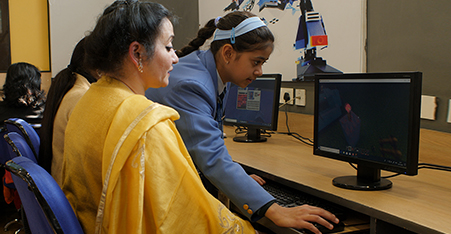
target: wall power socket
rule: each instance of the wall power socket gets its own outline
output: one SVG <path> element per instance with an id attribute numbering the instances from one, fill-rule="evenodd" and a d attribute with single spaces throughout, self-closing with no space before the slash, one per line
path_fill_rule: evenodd
<path id="1" fill-rule="evenodd" d="M 306 106 L 306 90 L 304 89 L 295 89 L 295 104 L 298 106 Z"/>

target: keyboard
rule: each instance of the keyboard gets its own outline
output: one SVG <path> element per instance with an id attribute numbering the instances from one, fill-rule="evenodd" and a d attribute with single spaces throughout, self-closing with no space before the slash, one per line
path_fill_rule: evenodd
<path id="1" fill-rule="evenodd" d="M 293 207 L 300 206 L 305 204 L 322 208 L 332 213 L 340 220 L 340 224 L 335 224 L 333 230 L 326 229 L 326 228 L 320 225 L 316 224 L 314 225 L 323 233 L 330 233 L 342 231 L 344 230 L 344 225 L 342 221 L 346 219 L 346 214 L 344 209 L 332 203 L 322 199 L 290 188 L 290 187 L 279 184 L 273 182 L 267 181 L 267 183 L 262 187 L 275 198 L 277 204 L 283 207 Z M 303 233 L 311 233 L 307 230 L 303 230 L 295 229 Z"/>

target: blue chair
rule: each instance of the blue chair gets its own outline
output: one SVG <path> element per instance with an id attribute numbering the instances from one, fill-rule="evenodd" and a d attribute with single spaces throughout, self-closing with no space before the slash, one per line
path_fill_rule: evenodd
<path id="1" fill-rule="evenodd" d="M 1 170 L 4 170 L 3 167 L 8 160 L 12 159 L 11 154 L 12 149 L 11 148 L 8 144 L 5 138 L 8 131 L 7 130 L 6 126 L 2 125 L 1 127 L 0 125 L 0 160 Z M 15 233 L 21 232 L 23 224 L 21 220 L 14 218 L 16 219 L 13 219 L 9 222 L 5 224 L 3 228 L 5 232 L 8 231 L 9 227 L 14 224 L 17 223 L 22 227 L 15 231 Z M 11 189 L 15 189 L 15 187 L 13 183 L 8 183 L 2 178 L 1 177 L 2 181 L 1 185 Z M 2 189 L 3 191 L 3 186 Z"/>
<path id="2" fill-rule="evenodd" d="M 5 126 L 0 126 L 0 165 L 4 165 L 7 161 L 11 159 L 8 150 L 8 145 L 4 137 L 7 132 L 7 130 Z"/>
<path id="3" fill-rule="evenodd" d="M 23 156 L 28 158 L 34 162 L 37 163 L 37 158 L 36 158 L 34 153 L 30 147 L 26 140 L 23 136 L 16 132 L 9 132 L 4 135 L 4 138 L 10 147 L 6 148 L 8 149 L 7 151 L 9 155 L 9 159 L 15 158 L 16 157 Z"/>
<path id="4" fill-rule="evenodd" d="M 16 132 L 22 135 L 23 136 L 33 152 L 36 159 L 38 158 L 40 143 L 40 138 L 37 132 L 36 131 L 29 123 L 22 119 L 18 118 L 10 118 L 6 120 L 5 119 L 4 123 L 9 133 L 10 132 Z"/>
<path id="5" fill-rule="evenodd" d="M 7 151 L 10 160 L 17 157 L 23 158 L 21 157 L 27 157 L 35 163 L 37 163 L 37 159 L 29 144 L 23 136 L 23 135 L 17 132 L 13 131 L 14 132 L 9 132 L 4 135 L 4 139 L 7 143 Z M 29 230 L 29 224 L 27 220 L 26 214 L 22 214 L 24 209 L 22 205 L 22 207 L 22 208 L 18 210 L 22 213 L 20 215 L 22 220 L 14 220 L 9 223 L 5 226 L 5 230 L 13 223 L 20 222 L 23 227 L 25 231 Z M 9 188 L 18 190 L 16 184 L 9 184 L 4 181 L 4 185 Z M 23 204 L 22 198 L 19 193 L 19 198 Z M 22 228 L 18 230 L 19 232 Z"/>
<path id="6" fill-rule="evenodd" d="M 13 174 L 13 180 L 22 202 L 31 232 L 34 233 L 83 233 L 81 226 L 72 208 L 65 195 L 51 175 L 45 170 L 37 164 L 26 157 L 16 157 L 6 163 L 5 167 Z"/>

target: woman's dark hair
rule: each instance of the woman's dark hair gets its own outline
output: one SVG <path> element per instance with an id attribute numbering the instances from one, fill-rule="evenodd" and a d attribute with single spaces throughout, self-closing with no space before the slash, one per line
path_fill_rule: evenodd
<path id="1" fill-rule="evenodd" d="M 204 44 L 206 40 L 212 37 L 216 29 L 217 28 L 223 30 L 230 30 L 234 27 L 238 26 L 242 21 L 250 17 L 254 17 L 255 15 L 249 12 L 243 11 L 234 11 L 219 19 L 216 26 L 215 23 L 215 18 L 208 21 L 205 26 L 198 31 L 197 38 L 193 39 L 189 44 L 176 52 L 178 57 L 182 57 L 200 48 Z M 258 50 L 266 48 L 269 44 L 266 42 L 274 42 L 274 36 L 268 27 L 261 27 L 237 37 L 234 44 L 230 43 L 230 39 L 219 40 L 211 42 L 210 49 L 214 55 L 225 44 L 231 44 L 234 50 L 238 52 L 246 52 Z"/>
<path id="2" fill-rule="evenodd" d="M 96 80 L 83 66 L 84 56 L 85 58 L 84 43 L 85 39 L 81 39 L 77 44 L 73 51 L 70 63 L 67 68 L 62 70 L 53 78 L 47 97 L 46 106 L 44 112 L 40 131 L 41 143 L 38 163 L 50 173 L 51 169 L 51 162 L 53 157 L 52 150 L 53 132 L 54 120 L 62 100 L 66 94 L 75 84 L 77 77 L 76 72 L 88 80 L 89 84 L 95 82 Z"/>
<path id="3" fill-rule="evenodd" d="M 128 52 L 129 46 L 132 42 L 136 41 L 144 46 L 148 53 L 147 59 L 151 58 L 154 52 L 154 43 L 160 32 L 160 26 L 163 19 L 167 18 L 172 21 L 173 19 L 172 14 L 164 7 L 161 4 L 137 0 L 132 1 L 118 0 L 105 9 L 103 13 L 98 20 L 94 30 L 86 37 L 85 47 L 87 55 L 85 59 L 85 63 L 90 69 L 102 72 L 113 73 L 118 72 L 124 57 Z"/>
<path id="4" fill-rule="evenodd" d="M 3 88 L 4 101 L 6 102 L 8 106 L 22 107 L 26 107 L 30 106 L 34 108 L 37 107 L 43 106 L 45 102 L 45 93 L 41 89 L 41 74 L 39 70 L 33 65 L 28 63 L 22 62 L 18 62 L 10 65 L 7 71 L 6 78 Z"/>

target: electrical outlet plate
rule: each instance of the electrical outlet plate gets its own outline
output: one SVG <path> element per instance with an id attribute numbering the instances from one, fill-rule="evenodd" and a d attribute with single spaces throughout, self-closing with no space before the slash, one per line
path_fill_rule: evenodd
<path id="1" fill-rule="evenodd" d="M 285 93 L 288 92 L 290 96 L 290 101 L 294 96 L 293 97 L 294 93 L 294 89 L 292 88 L 281 88 L 280 95 L 280 99 L 279 103 L 285 103 L 284 96 Z M 290 104 L 294 104 L 291 102 L 287 103 Z"/>
<path id="2" fill-rule="evenodd" d="M 423 95 L 422 94 L 421 105 L 421 117 L 422 119 L 435 120 L 436 118 L 436 113 L 437 105 L 436 98 L 435 96 Z"/>
<path id="3" fill-rule="evenodd" d="M 298 106 L 306 106 L 306 90 L 304 89 L 296 89 L 295 91 L 295 95 L 296 99 L 295 100 L 295 104 Z"/>

